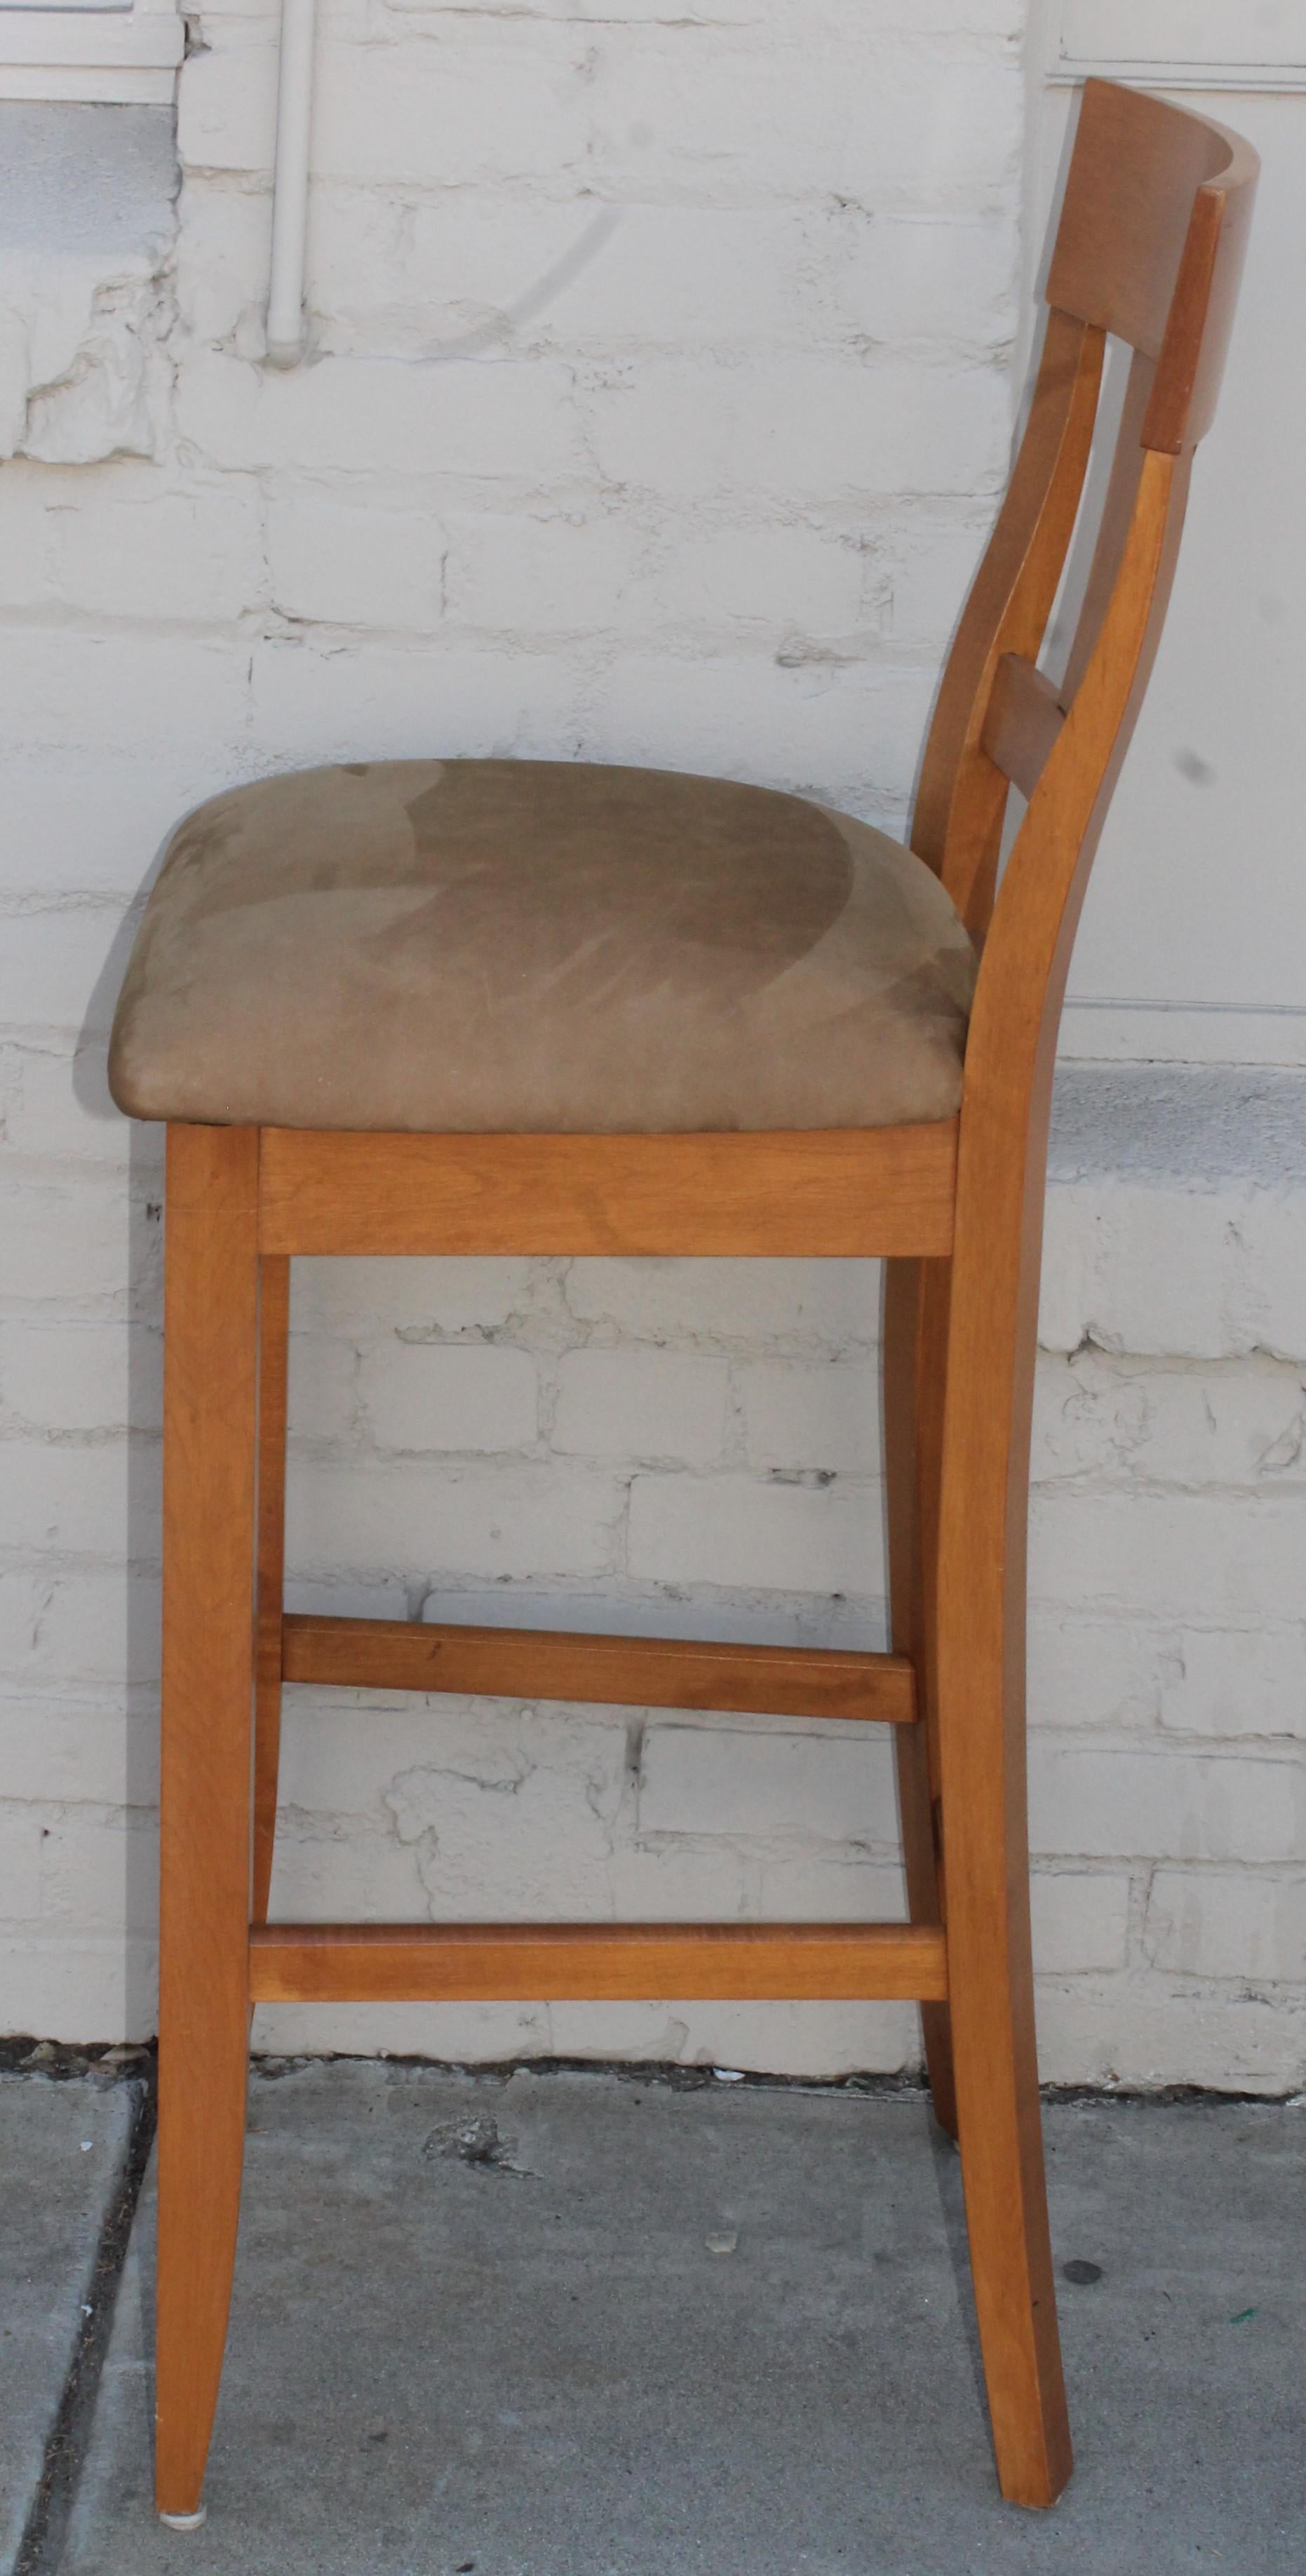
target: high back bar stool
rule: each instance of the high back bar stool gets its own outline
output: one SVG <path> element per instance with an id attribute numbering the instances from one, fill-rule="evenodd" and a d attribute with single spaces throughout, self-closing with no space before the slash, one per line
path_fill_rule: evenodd
<path id="1" fill-rule="evenodd" d="M 1003 2495 L 1028 2507 L 1052 2504 L 1071 2471 L 1042 2162 L 1029 1928 L 1023 1689 L 1027 1467 L 1049 1095 L 1066 968 L 1093 851 L 1160 636 L 1195 445 L 1212 420 L 1257 169 L 1238 137 L 1155 99 L 1096 82 L 1086 88 L 1048 280 L 1044 350 L 1011 482 L 945 669 L 909 846 L 806 800 L 718 781 L 569 764 L 419 760 L 290 774 L 217 797 L 180 825 L 149 903 L 120 1001 L 110 1058 L 114 1098 L 129 1115 L 167 1121 L 157 2507 L 175 2525 L 197 2521 L 220 2373 L 237 2234 L 251 2003 L 273 1999 L 918 1998 L 936 2115 L 958 2137 L 994 2449 Z M 287 1282 L 293 1255 L 884 1256 L 892 1653 L 799 1651 L 283 1615 Z M 283 1680 L 885 1722 L 895 1729 L 910 1920 L 895 1924 L 313 1925 L 268 1922 Z M 1109 334 L 1134 350 L 1082 611 L 1064 679 L 1036 664 L 1080 509 Z M 1028 807 L 997 887 L 1009 785 Z"/>

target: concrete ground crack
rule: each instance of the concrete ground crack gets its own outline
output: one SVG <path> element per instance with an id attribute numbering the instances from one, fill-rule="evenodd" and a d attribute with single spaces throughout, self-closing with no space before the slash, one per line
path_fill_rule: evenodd
<path id="1" fill-rule="evenodd" d="M 156 2087 L 152 2065 L 147 2073 L 128 2078 L 133 2098 L 133 2113 L 122 2177 L 103 2219 L 80 2329 L 45 2449 L 42 2469 L 14 2564 L 14 2576 L 57 2576 L 63 2559 L 74 2503 L 88 2451 L 100 2382 L 112 2332 L 121 2277 L 156 2127 Z"/>

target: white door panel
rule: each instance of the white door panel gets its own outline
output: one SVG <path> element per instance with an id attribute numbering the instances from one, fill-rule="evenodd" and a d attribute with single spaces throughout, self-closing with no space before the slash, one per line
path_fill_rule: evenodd
<path id="1" fill-rule="evenodd" d="M 1058 31 L 1058 57 L 1078 67 L 1172 65 L 1183 75 L 1231 66 L 1239 76 L 1260 68 L 1294 70 L 1306 69 L 1306 0 L 1063 0 Z"/>

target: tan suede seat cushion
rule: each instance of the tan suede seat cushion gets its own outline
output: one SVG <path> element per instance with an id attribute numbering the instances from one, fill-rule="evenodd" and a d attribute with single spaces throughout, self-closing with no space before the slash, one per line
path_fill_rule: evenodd
<path id="1" fill-rule="evenodd" d="M 349 765 L 288 774 L 217 796 L 180 824 L 148 904 L 118 1006 L 109 1061 L 112 1095 L 125 1112 L 146 1119 L 364 1130 L 546 1132 L 809 1129 L 939 1120 L 957 1110 L 975 961 L 971 943 L 933 872 L 886 834 L 792 795 L 674 773 L 556 763 L 428 760 Z"/>

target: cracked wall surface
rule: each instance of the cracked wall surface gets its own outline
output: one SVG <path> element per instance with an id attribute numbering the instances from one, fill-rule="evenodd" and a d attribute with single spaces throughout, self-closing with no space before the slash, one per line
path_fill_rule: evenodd
<path id="1" fill-rule="evenodd" d="M 87 465 L 118 456 L 155 457 L 164 438 L 169 377 L 165 348 L 174 318 L 171 284 L 176 172 L 171 118 L 166 110 L 7 103 L 0 108 L 0 459 L 21 455 L 56 465 Z"/>
<path id="2" fill-rule="evenodd" d="M 1020 0 L 519 0 L 416 9 L 340 0 L 323 25 L 310 244 L 311 362 L 287 376 L 262 366 L 277 16 L 259 4 L 201 10 L 179 88 L 180 196 L 143 186 L 114 233 L 88 181 L 52 262 L 37 183 L 0 189 L 11 241 L 0 387 L 0 628 L 6 817 L 0 899 L 0 2025 L 82 2040 L 148 2032 L 153 2016 L 161 1237 L 160 1137 L 117 1120 L 104 1092 L 104 1037 L 141 897 L 171 822 L 207 793 L 282 765 L 443 751 L 657 761 L 810 791 L 901 830 L 937 670 L 1008 459 L 1024 119 Z M 1302 2079 L 1306 2027 L 1304 1171 L 1300 1078 L 1069 1068 L 1057 1108 L 1032 1509 L 1031 1766 L 1041 2033 L 1050 2077 L 1281 2089 Z M 290 1581 L 294 1607 L 813 1642 L 881 1642 L 884 1616 L 877 1394 L 879 1275 L 870 1264 L 303 1263 L 293 1308 Z M 596 1709 L 290 1692 L 276 1907 L 320 1917 L 883 1915 L 902 1904 L 888 1753 L 867 1731 Z M 266 2045 L 413 2049 L 447 2057 L 626 2052 L 814 2072 L 916 2063 L 915 2018 L 904 2008 L 665 2006 L 264 2010 Z"/>

